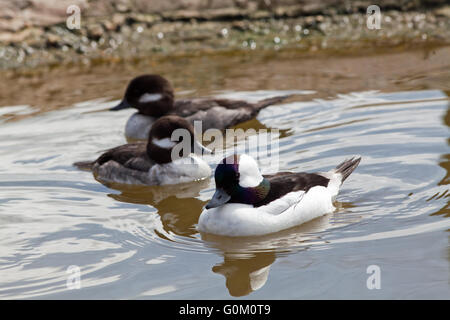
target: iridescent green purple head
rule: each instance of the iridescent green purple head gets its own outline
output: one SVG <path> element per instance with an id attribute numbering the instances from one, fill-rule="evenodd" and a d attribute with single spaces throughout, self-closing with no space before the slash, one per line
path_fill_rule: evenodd
<path id="1" fill-rule="evenodd" d="M 216 168 L 215 172 L 216 192 L 206 206 L 206 209 L 214 208 L 229 203 L 239 203 L 255 205 L 263 200 L 269 192 L 270 188 L 270 183 L 260 172 L 256 161 L 250 156 L 243 154 L 242 155 L 234 154 L 223 159 Z"/>

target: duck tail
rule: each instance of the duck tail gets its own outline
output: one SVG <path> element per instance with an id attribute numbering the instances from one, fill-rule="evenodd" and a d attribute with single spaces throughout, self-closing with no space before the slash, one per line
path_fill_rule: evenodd
<path id="1" fill-rule="evenodd" d="M 359 164 L 361 160 L 361 157 L 356 158 L 354 157 L 346 160 L 337 166 L 334 170 L 336 173 L 340 173 L 342 176 L 341 182 L 344 182 L 352 172 L 356 169 Z"/>
<path id="2" fill-rule="evenodd" d="M 260 111 L 262 109 L 271 105 L 279 103 L 291 96 L 292 95 L 283 95 L 285 96 L 280 96 L 268 98 L 262 100 L 257 102 L 254 106 L 256 111 Z"/>
<path id="3" fill-rule="evenodd" d="M 93 164 L 94 166 L 95 161 L 82 161 L 78 162 L 75 162 L 73 165 L 82 170 L 84 170 L 88 171 L 92 170 Z"/>

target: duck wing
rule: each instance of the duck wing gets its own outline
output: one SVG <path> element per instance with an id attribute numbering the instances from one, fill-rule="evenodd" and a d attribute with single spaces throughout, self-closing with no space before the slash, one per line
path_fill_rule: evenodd
<path id="1" fill-rule="evenodd" d="M 263 200 L 253 206 L 258 207 L 270 203 L 278 199 L 291 192 L 300 191 L 308 192 L 308 190 L 315 186 L 322 186 L 327 187 L 330 180 L 322 175 L 314 173 L 299 173 L 285 172 L 281 172 L 276 174 L 270 175 L 264 175 L 264 177 L 268 179 L 270 183 L 270 190 L 267 196 Z"/>
<path id="2" fill-rule="evenodd" d="M 142 172 L 148 172 L 152 166 L 156 164 L 156 162 L 152 160 L 148 157 L 147 153 L 146 153 L 141 156 L 134 157 L 129 159 L 124 165 L 124 167 L 134 170 Z"/>
<path id="3" fill-rule="evenodd" d="M 218 99 L 213 98 L 209 99 L 178 100 L 175 102 L 173 114 L 186 118 L 192 123 L 195 121 L 202 121 L 202 130 L 204 131 L 211 128 L 215 128 L 221 130 L 231 127 L 240 123 L 251 119 L 256 116 L 261 109 L 270 105 L 283 101 L 288 96 L 281 96 L 262 100 L 256 103 L 252 103 L 242 100 Z"/>
<path id="4" fill-rule="evenodd" d="M 158 184 L 154 178 L 147 174 L 141 171 L 126 167 L 123 165 L 113 160 L 109 160 L 101 165 L 95 164 L 92 169 L 96 179 L 103 183 L 108 182 L 129 184 L 138 185 L 153 185 Z"/>
<path id="5" fill-rule="evenodd" d="M 147 174 L 155 162 L 148 157 L 146 150 L 146 142 L 138 142 L 136 143 L 126 144 L 108 150 L 99 157 L 95 162 L 92 169 L 97 179 L 103 182 L 116 182 L 130 184 L 142 184 L 147 185 L 156 184 L 155 180 Z"/>
<path id="6" fill-rule="evenodd" d="M 146 152 L 146 142 L 137 142 L 135 143 L 125 144 L 108 150 L 99 157 L 95 162 L 97 165 L 101 165 L 111 160 L 112 160 L 122 165 L 131 164 L 135 162 L 135 160 L 141 162 L 135 159 L 139 158 L 143 158 L 147 157 Z"/>

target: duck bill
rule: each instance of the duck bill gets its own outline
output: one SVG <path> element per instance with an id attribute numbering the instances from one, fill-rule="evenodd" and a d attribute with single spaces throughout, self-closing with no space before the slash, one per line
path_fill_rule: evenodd
<path id="1" fill-rule="evenodd" d="M 118 105 L 109 109 L 111 111 L 116 111 L 124 109 L 131 108 L 132 106 L 128 103 L 126 99 L 123 99 Z"/>
<path id="2" fill-rule="evenodd" d="M 205 208 L 208 209 L 215 208 L 225 204 L 231 199 L 231 196 L 226 193 L 226 191 L 220 188 L 218 188 L 214 194 L 211 200 L 206 204 Z"/>

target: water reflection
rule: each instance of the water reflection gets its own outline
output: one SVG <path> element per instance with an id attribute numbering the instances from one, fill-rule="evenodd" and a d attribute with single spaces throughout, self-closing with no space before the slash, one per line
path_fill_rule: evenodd
<path id="1" fill-rule="evenodd" d="M 311 242 L 315 242 L 320 241 L 320 232 L 328 229 L 332 226 L 336 226 L 333 220 L 338 213 L 334 213 L 320 217 L 300 226 L 268 235 L 249 237 L 230 237 L 201 233 L 202 240 L 205 240 L 206 245 L 217 250 L 223 258 L 223 262 L 217 264 L 212 267 L 213 272 L 223 275 L 226 279 L 225 284 L 231 296 L 237 297 L 247 295 L 263 287 L 266 283 L 269 277 L 270 267 L 281 254 L 291 254 L 299 251 L 308 249 Z"/>
<path id="2" fill-rule="evenodd" d="M 445 176 L 438 182 L 438 186 L 448 185 L 450 182 L 450 154 L 447 153 L 441 156 L 441 160 L 438 165 L 444 169 L 445 169 Z M 437 200 L 443 198 L 450 198 L 450 193 L 448 188 L 444 191 L 438 192 L 428 199 L 427 201 L 433 200 Z M 430 215 L 443 215 L 446 217 L 450 217 L 450 206 L 448 202 L 441 209 Z M 450 102 L 448 105 L 447 111 L 443 117 L 443 121 L 447 127 L 450 127 Z M 447 139 L 447 144 L 450 145 L 450 138 Z"/>
<path id="3" fill-rule="evenodd" d="M 190 237 L 197 233 L 195 229 L 195 225 L 202 210 L 207 201 L 197 199 L 201 190 L 207 188 L 210 183 L 210 179 L 206 179 L 199 181 L 174 185 L 160 186 L 132 186 L 117 184 L 111 184 L 110 187 L 120 191 L 120 194 L 108 194 L 109 197 L 121 202 L 149 205 L 156 208 L 162 222 L 164 231 L 169 234 L 172 233 L 181 236 Z M 161 237 L 167 238 L 163 235 L 157 234 Z"/>
<path id="4" fill-rule="evenodd" d="M 440 185 L 445 185 L 449 184 L 450 180 L 450 154 L 446 154 L 442 156 L 443 161 L 440 161 L 439 165 L 446 170 L 446 174 L 444 178 L 437 184 Z M 450 128 L 450 104 L 449 102 L 446 114 L 443 117 L 444 122 L 446 126 Z M 450 138 L 447 138 L 447 144 L 450 145 Z"/>
<path id="5" fill-rule="evenodd" d="M 231 296 L 239 297 L 240 296 L 244 296 L 263 287 L 268 278 L 270 267 L 276 258 L 275 252 L 271 251 L 254 253 L 244 254 L 230 254 L 224 253 L 224 261 L 221 263 L 216 265 L 212 268 L 212 272 L 222 274 L 226 279 L 226 286 Z"/>

